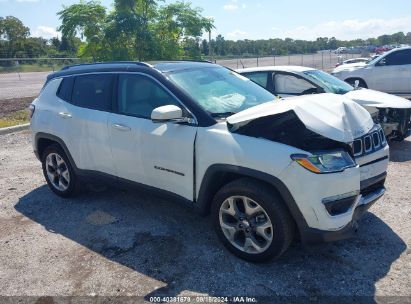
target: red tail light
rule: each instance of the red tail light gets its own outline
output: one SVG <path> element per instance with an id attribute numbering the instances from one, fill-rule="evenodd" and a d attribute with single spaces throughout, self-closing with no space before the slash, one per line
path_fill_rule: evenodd
<path id="1" fill-rule="evenodd" d="M 35 106 L 32 104 L 30 104 L 29 108 L 30 114 L 29 112 L 30 116 L 30 118 L 31 120 L 33 116 L 35 111 Z"/>

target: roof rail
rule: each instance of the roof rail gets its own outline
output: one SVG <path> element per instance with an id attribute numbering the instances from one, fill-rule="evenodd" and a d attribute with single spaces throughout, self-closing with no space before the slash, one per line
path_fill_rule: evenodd
<path id="1" fill-rule="evenodd" d="M 111 61 L 109 62 L 99 62 L 89 63 L 70 65 L 66 66 L 61 69 L 61 71 L 70 69 L 71 68 L 84 66 L 88 66 L 110 64 L 127 64 L 140 66 L 149 67 L 153 67 L 149 64 L 144 62 L 128 61 Z"/>

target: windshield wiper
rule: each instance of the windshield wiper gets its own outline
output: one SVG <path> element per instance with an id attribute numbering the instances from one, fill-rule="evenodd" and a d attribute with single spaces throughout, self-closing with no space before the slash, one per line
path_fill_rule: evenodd
<path id="1" fill-rule="evenodd" d="M 211 116 L 215 118 L 219 118 L 226 117 L 236 114 L 235 112 L 223 112 L 219 113 L 211 113 Z"/>

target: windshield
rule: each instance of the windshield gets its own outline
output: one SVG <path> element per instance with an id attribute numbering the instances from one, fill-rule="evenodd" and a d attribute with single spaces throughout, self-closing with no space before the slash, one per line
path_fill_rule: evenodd
<path id="1" fill-rule="evenodd" d="M 319 70 L 310 70 L 308 71 L 303 72 L 307 77 L 315 82 L 320 84 L 320 86 L 330 93 L 339 94 L 345 94 L 355 89 L 350 85 L 343 81 L 327 73 Z"/>
<path id="2" fill-rule="evenodd" d="M 273 101 L 276 97 L 264 89 L 247 78 L 223 67 L 212 67 L 208 68 L 196 68 L 172 72 L 168 74 L 169 79 L 194 99 L 199 105 L 213 116 L 225 117 L 249 108 L 266 102 Z"/>

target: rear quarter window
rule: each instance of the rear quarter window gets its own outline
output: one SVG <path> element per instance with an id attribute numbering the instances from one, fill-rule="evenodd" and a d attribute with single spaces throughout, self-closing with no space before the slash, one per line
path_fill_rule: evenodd
<path id="1" fill-rule="evenodd" d="M 57 96 L 63 100 L 69 102 L 71 102 L 71 97 L 73 88 L 74 78 L 72 77 L 65 77 L 61 82 L 57 92 Z"/>
<path id="2" fill-rule="evenodd" d="M 72 94 L 72 103 L 77 106 L 85 108 L 93 109 L 103 111 L 111 111 L 112 105 L 113 89 L 114 75 L 108 74 L 101 74 L 97 75 L 86 75 L 76 76 L 74 80 L 74 84 Z"/>

